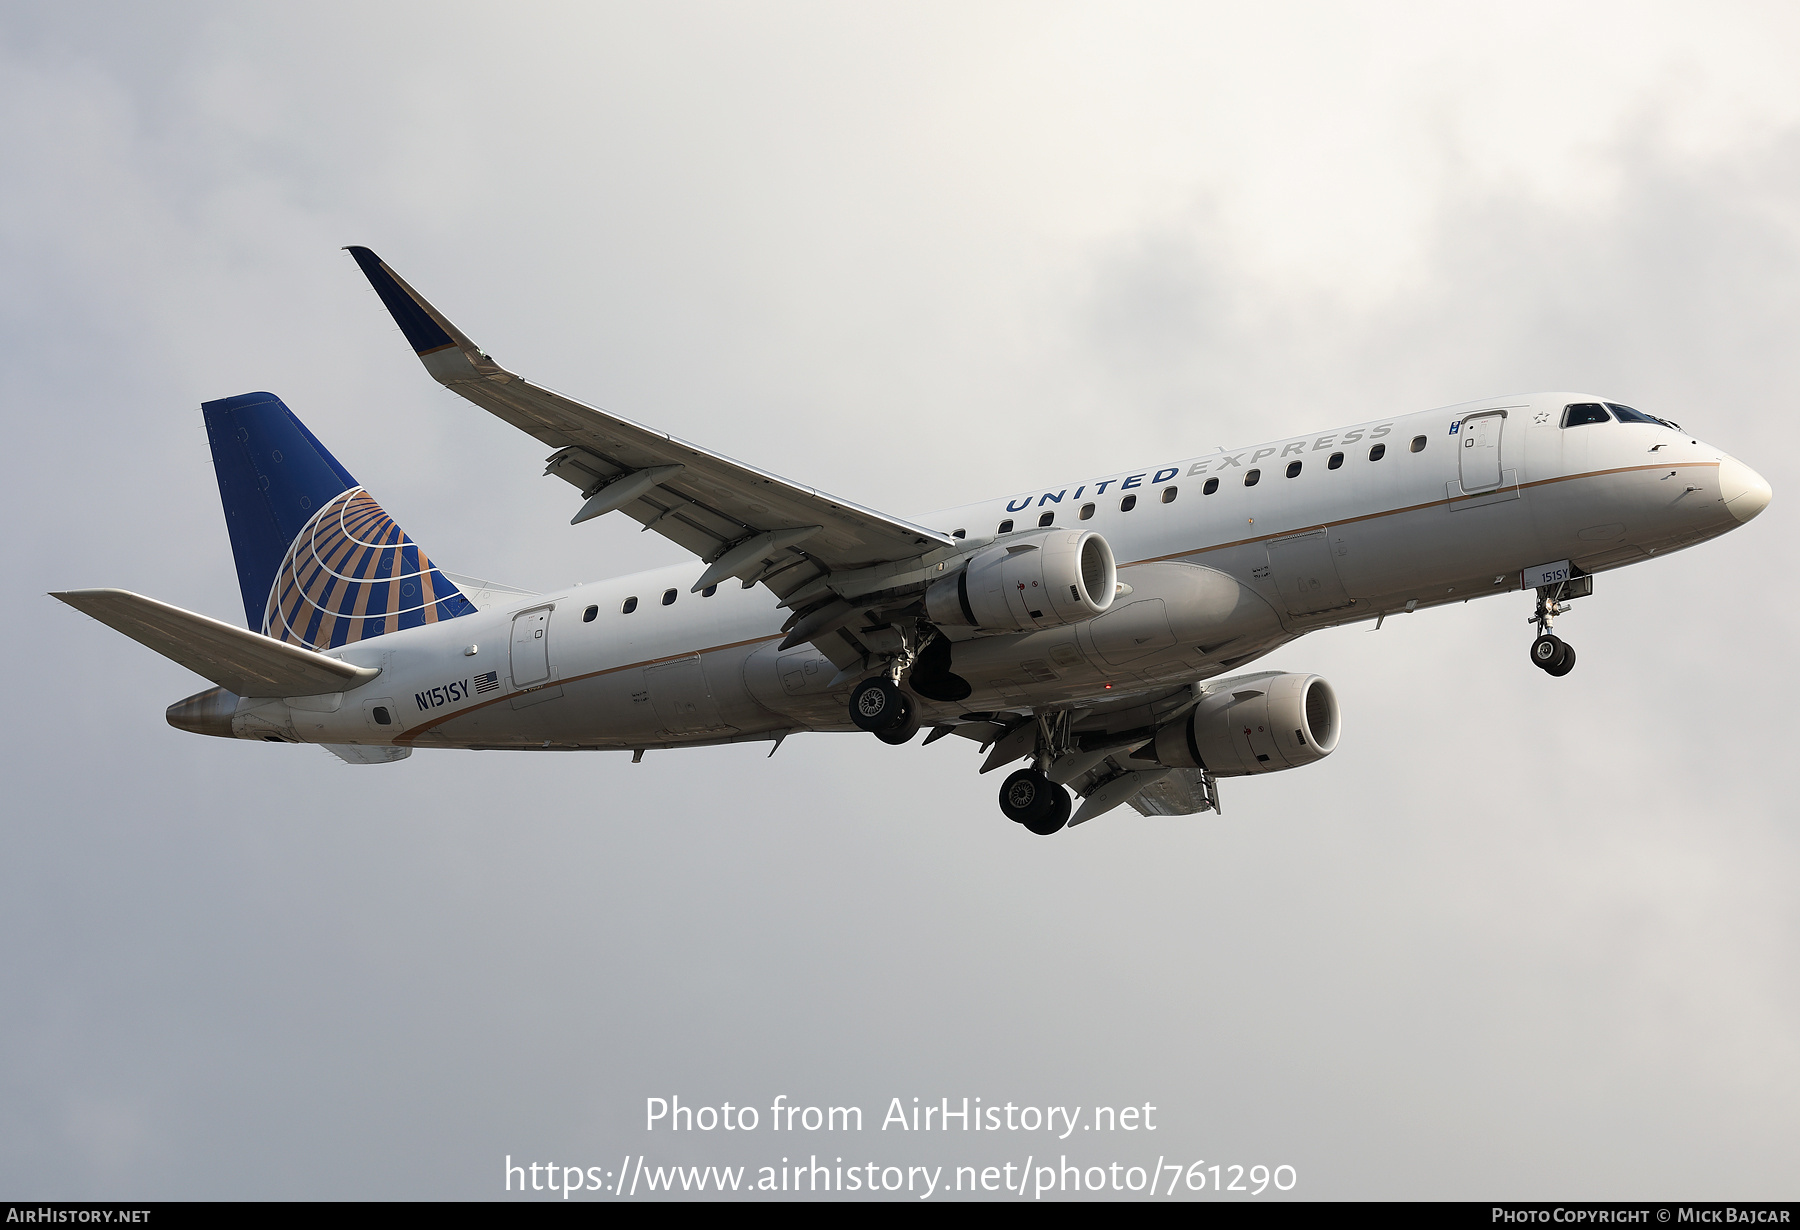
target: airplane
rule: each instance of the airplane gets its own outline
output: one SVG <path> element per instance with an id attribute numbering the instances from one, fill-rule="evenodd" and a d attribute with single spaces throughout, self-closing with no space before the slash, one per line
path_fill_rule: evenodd
<path id="1" fill-rule="evenodd" d="M 1128 804 L 1142 815 L 1221 814 L 1217 780 L 1293 769 L 1332 754 L 1344 724 L 1336 692 L 1315 673 L 1234 671 L 1311 631 L 1500 594 L 1535 593 L 1530 661 L 1553 677 L 1572 671 L 1576 651 L 1552 630 L 1570 601 L 1592 594 L 1595 575 L 1710 540 L 1756 517 L 1772 496 L 1760 474 L 1672 422 L 1598 395 L 1564 391 L 1494 398 L 1069 481 L 907 519 L 863 507 L 535 385 L 500 366 L 367 247 L 347 248 L 431 377 L 551 449 L 544 471 L 578 491 L 572 524 L 618 513 L 667 538 L 699 561 L 538 593 L 440 569 L 276 396 L 260 391 L 202 405 L 246 614 L 244 628 L 119 589 L 68 590 L 53 595 L 216 684 L 167 708 L 169 724 L 202 735 L 324 746 L 349 764 L 393 763 L 422 748 L 632 751 L 771 741 L 804 731 L 865 731 L 891 746 L 957 735 L 980 745 L 983 774 L 1024 761 L 1000 786 L 1001 813 L 1034 834 L 1050 835 Z"/>

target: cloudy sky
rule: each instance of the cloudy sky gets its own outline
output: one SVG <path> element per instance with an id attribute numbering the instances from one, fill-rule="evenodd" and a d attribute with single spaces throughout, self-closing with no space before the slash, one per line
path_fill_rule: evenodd
<path id="1" fill-rule="evenodd" d="M 1800 848 L 1790 776 L 1796 670 L 1792 430 L 1800 368 L 1800 17 L 1777 4 L 1245 5 L 314 5 L 292 8 L 13 3 L 0 10 L 0 400 L 8 445 L 0 616 L 11 653 L 0 871 L 0 1197 L 498 1197 L 505 1158 L 616 1169 L 619 1157 L 756 1166 L 814 1153 L 856 1164 L 1152 1163 L 1291 1164 L 1307 1197 L 1795 1197 L 1800 1125 Z M 850 735 L 645 757 L 424 752 L 399 765 L 350 769 L 316 749 L 203 739 L 169 729 L 161 710 L 204 682 L 44 596 L 46 589 L 116 584 L 231 620 L 242 611 L 197 404 L 253 389 L 275 390 L 445 567 L 537 588 L 677 561 L 673 546 L 608 519 L 570 529 L 567 487 L 540 477 L 543 448 L 433 385 L 346 254 L 369 244 L 507 365 L 544 383 L 857 501 L 905 514 L 1164 457 L 1526 389 L 1591 388 L 1680 421 L 1771 479 L 1771 510 L 1721 542 L 1604 577 L 1562 625 L 1581 666 L 1560 682 L 1530 669 L 1524 595 L 1307 637 L 1269 662 L 1330 677 L 1349 724 L 1337 754 L 1309 769 L 1224 786 L 1224 817 L 1146 820 L 1126 810 L 1048 841 L 1003 822 L 970 745 L 893 748 Z M 891 1098 L 1159 1107 L 1154 1136 L 920 1136 L 875 1128 Z M 645 1098 L 766 1106 L 777 1096 L 870 1114 L 862 1134 L 646 1134 Z"/>

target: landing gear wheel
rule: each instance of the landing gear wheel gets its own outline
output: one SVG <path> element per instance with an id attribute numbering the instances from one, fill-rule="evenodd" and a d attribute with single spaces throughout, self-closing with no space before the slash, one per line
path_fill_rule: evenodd
<path id="1" fill-rule="evenodd" d="M 1064 793 L 1036 768 L 1024 768 L 1014 772 L 1005 779 L 999 793 L 1000 808 L 1005 816 L 1016 823 L 1029 824 L 1043 820 L 1055 809 L 1057 793 Z"/>
<path id="2" fill-rule="evenodd" d="M 1576 653 L 1572 646 L 1563 644 L 1563 654 L 1560 660 L 1554 665 L 1544 668 L 1547 674 L 1556 677 L 1566 676 L 1574 667 L 1576 659 Z"/>
<path id="3" fill-rule="evenodd" d="M 1066 826 L 1073 810 L 1072 800 L 1066 789 L 1052 785 L 1053 805 L 1048 814 L 1036 821 L 1024 821 L 1024 827 L 1036 835 L 1047 836 L 1056 833 Z"/>
<path id="4" fill-rule="evenodd" d="M 1541 669 L 1550 670 L 1558 664 L 1567 649 L 1565 643 L 1552 634 L 1546 633 L 1535 639 L 1530 650 L 1530 656 L 1533 664 Z"/>
<path id="5" fill-rule="evenodd" d="M 874 732 L 877 738 L 885 743 L 896 746 L 908 743 L 915 737 L 921 726 L 921 722 L 918 706 L 902 693 L 901 700 L 904 710 L 892 725 Z"/>
<path id="6" fill-rule="evenodd" d="M 857 686 L 852 695 L 849 710 L 852 722 L 863 730 L 877 732 L 896 725 L 900 721 L 904 721 L 910 708 L 899 688 L 887 678 L 878 676 L 867 680 Z"/>

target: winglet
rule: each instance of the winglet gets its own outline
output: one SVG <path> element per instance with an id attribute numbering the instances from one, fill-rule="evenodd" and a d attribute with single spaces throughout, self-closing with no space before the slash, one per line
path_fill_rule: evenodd
<path id="1" fill-rule="evenodd" d="M 387 266 L 371 249 L 361 246 L 349 246 L 344 249 L 353 256 L 412 347 L 421 358 L 453 348 L 462 350 L 473 362 L 481 353 L 478 348 L 449 321 Z"/>

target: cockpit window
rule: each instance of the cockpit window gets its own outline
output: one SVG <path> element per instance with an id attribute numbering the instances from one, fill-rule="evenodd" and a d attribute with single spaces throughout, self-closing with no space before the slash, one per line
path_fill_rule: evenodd
<path id="1" fill-rule="evenodd" d="M 1613 413 L 1620 422 L 1643 423 L 1668 427 L 1680 431 L 1679 426 L 1669 421 L 1652 416 L 1628 406 L 1615 403 L 1604 403 Z"/>
<path id="2" fill-rule="evenodd" d="M 1581 425 L 1604 423 L 1611 421 L 1610 415 L 1601 403 L 1580 403 L 1566 406 L 1562 426 L 1566 428 Z"/>

